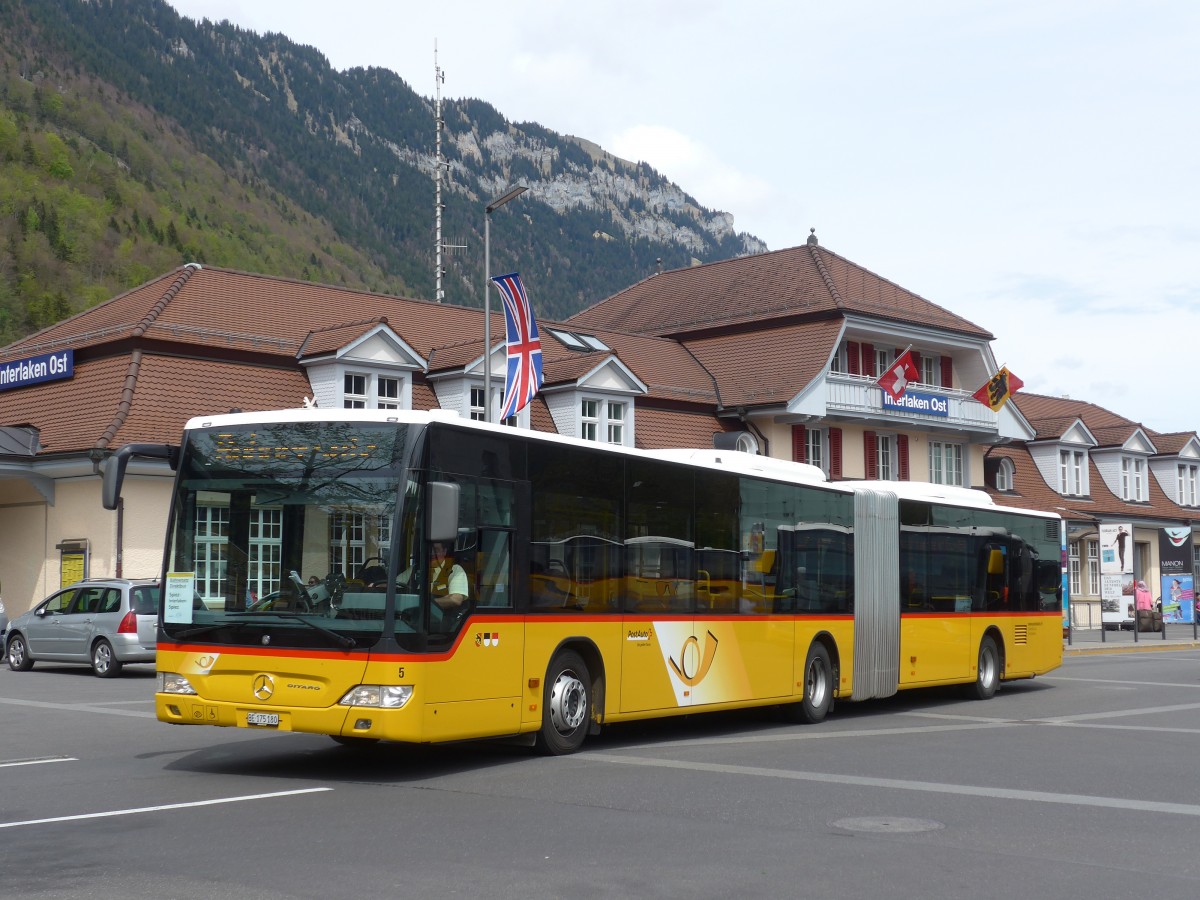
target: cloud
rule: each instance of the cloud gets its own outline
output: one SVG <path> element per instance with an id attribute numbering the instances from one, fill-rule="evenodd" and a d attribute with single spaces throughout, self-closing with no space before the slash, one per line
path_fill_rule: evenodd
<path id="1" fill-rule="evenodd" d="M 646 162 L 690 194 L 702 205 L 723 211 L 744 211 L 769 202 L 771 195 L 770 184 L 764 179 L 726 163 L 705 145 L 690 136 L 672 128 L 656 125 L 639 124 L 609 135 L 600 142 L 617 156 L 632 162 Z"/>

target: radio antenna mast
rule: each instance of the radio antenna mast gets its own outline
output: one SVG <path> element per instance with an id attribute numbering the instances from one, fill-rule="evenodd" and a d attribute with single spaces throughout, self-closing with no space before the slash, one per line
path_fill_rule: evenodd
<path id="1" fill-rule="evenodd" d="M 434 54 L 435 60 L 435 121 L 436 125 L 435 194 L 435 299 L 438 304 L 444 301 L 443 277 L 444 271 L 443 258 L 444 246 L 442 234 L 442 182 L 445 165 L 442 155 L 442 135 L 444 126 L 441 103 L 441 86 L 444 81 L 444 75 L 437 61 L 437 43 L 435 38 Z"/>

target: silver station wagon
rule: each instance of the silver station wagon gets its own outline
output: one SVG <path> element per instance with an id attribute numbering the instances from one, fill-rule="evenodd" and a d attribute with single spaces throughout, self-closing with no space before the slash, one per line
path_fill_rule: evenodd
<path id="1" fill-rule="evenodd" d="M 151 663 L 155 662 L 157 617 L 161 594 L 158 582 L 151 580 L 139 581 L 113 578 L 88 580 L 60 590 L 11 622 L 5 636 L 5 653 L 10 669 L 19 672 L 28 671 L 36 662 L 77 663 L 90 664 L 97 677 L 115 677 L 126 663 Z"/>

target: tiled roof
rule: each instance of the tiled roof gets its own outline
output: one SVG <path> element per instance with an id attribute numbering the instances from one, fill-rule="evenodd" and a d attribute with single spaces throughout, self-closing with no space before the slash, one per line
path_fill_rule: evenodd
<path id="1" fill-rule="evenodd" d="M 711 448 L 713 444 L 713 434 L 733 430 L 733 425 L 710 414 L 695 414 L 640 407 L 637 412 L 636 431 L 636 447 L 643 449 L 660 449 L 684 447 L 691 448 Z"/>
<path id="2" fill-rule="evenodd" d="M 1111 492 L 1101 476 L 1094 462 L 1089 463 L 1089 497 L 1061 496 L 1044 480 L 1039 469 L 1023 445 L 996 447 L 990 455 L 994 457 L 1006 457 L 1012 460 L 1015 470 L 1013 492 L 999 492 L 989 487 L 988 491 L 998 504 L 1054 512 L 1072 521 L 1123 518 L 1137 521 L 1145 519 L 1192 520 L 1199 518 L 1197 510 L 1178 506 L 1165 495 L 1153 474 L 1148 476 L 1149 501 L 1140 503 L 1124 501 Z"/>
<path id="3" fill-rule="evenodd" d="M 1130 426 L 1130 434 L 1137 423 L 1092 403 L 1063 397 L 1053 397 L 1029 393 L 1022 391 L 1013 400 L 1022 414 L 1037 430 L 1039 439 L 1061 436 L 1064 430 L 1077 419 L 1081 420 L 1094 435 L 1098 429 L 1116 426 Z"/>
<path id="4" fill-rule="evenodd" d="M 1025 447 L 1020 445 L 994 447 L 988 455 L 993 458 L 1008 458 L 1014 465 L 1013 492 L 1000 492 L 990 487 L 986 490 L 999 505 L 1033 509 L 1067 515 L 1066 502 L 1043 478 L 1040 471 Z"/>
<path id="5" fill-rule="evenodd" d="M 1178 454 L 1189 441 L 1197 439 L 1197 432 L 1178 432 L 1174 433 L 1164 434 L 1153 433 L 1151 437 L 1159 455 L 1170 456 Z"/>
<path id="6" fill-rule="evenodd" d="M 785 404 L 816 378 L 830 358 L 841 327 L 840 321 L 827 320 L 739 334 L 685 339 L 684 344 L 716 380 L 723 407 Z"/>
<path id="7" fill-rule="evenodd" d="M 606 327 L 635 332 L 676 336 L 716 328 L 724 329 L 780 317 L 858 314 L 946 329 L 989 340 L 993 337 L 988 331 L 816 244 L 808 245 L 657 274 L 567 319 L 573 327 Z"/>

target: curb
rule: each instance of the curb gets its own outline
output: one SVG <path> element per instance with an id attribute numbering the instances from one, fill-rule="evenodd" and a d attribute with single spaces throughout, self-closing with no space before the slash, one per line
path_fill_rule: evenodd
<path id="1" fill-rule="evenodd" d="M 1109 643 L 1081 646 L 1077 643 L 1072 645 L 1064 645 L 1063 656 L 1094 655 L 1124 653 L 1143 653 L 1200 649 L 1200 641 L 1189 640 L 1165 642 L 1161 640 L 1155 640 L 1121 644 Z"/>

